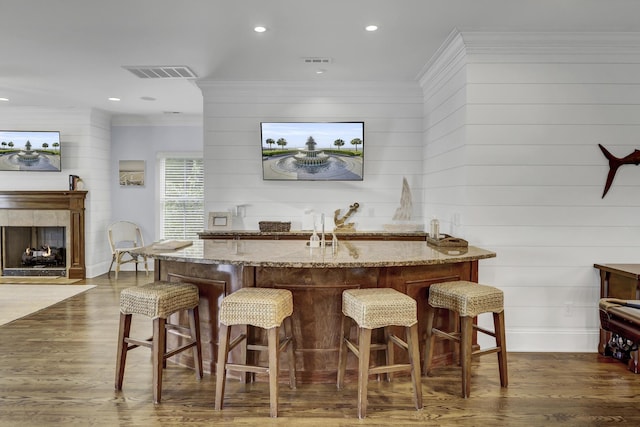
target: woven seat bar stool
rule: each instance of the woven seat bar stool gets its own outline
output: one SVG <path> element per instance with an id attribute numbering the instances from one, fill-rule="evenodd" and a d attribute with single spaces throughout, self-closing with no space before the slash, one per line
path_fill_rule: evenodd
<path id="1" fill-rule="evenodd" d="M 386 373 L 390 382 L 392 372 L 409 371 L 411 375 L 414 395 L 413 396 L 416 409 L 423 409 L 422 396 L 417 314 L 417 304 L 414 299 L 391 288 L 374 288 L 370 289 L 352 289 L 343 291 L 342 298 L 342 328 L 341 326 L 337 386 L 339 390 L 344 386 L 348 350 L 358 358 L 358 418 L 366 418 L 367 406 L 367 391 L 369 375 Z M 370 354 L 372 350 L 385 351 L 387 365 L 370 367 Z M 408 352 L 409 364 L 394 364 L 393 348 L 395 344 Z M 371 344 L 372 330 L 384 328 L 385 343 L 380 344 Z M 389 326 L 400 326 L 406 329 L 406 342 L 390 332 Z M 349 335 L 353 322 L 358 326 L 358 343 L 353 342 Z"/>
<path id="2" fill-rule="evenodd" d="M 460 347 L 460 363 L 462 367 L 462 395 L 465 399 L 470 396 L 471 370 L 471 357 L 492 353 L 497 353 L 498 358 L 500 381 L 502 387 L 508 387 L 507 358 L 504 319 L 504 299 L 502 291 L 494 287 L 467 281 L 453 281 L 433 284 L 429 288 L 429 303 L 427 309 L 427 337 L 425 347 L 424 373 L 430 374 L 435 337 L 439 337 L 455 341 Z M 457 313 L 459 317 L 460 331 L 443 331 L 433 326 L 438 309 L 446 309 Z M 494 337 L 496 342 L 495 347 L 480 349 L 473 351 L 472 346 L 473 333 L 474 329 L 484 334 Z M 473 320 L 478 314 L 493 312 L 494 332 L 474 324 Z"/>
<path id="3" fill-rule="evenodd" d="M 234 371 L 254 373 L 267 373 L 269 377 L 270 407 L 270 417 L 278 417 L 278 384 L 279 356 L 281 352 L 286 350 L 289 364 L 289 384 L 292 389 L 296 389 L 296 379 L 293 334 L 291 318 L 293 311 L 293 298 L 290 290 L 267 288 L 243 288 L 223 298 L 219 311 L 219 317 L 220 327 L 216 373 L 216 385 L 215 410 L 221 410 L 223 405 L 226 375 L 228 371 Z M 239 363 L 228 363 L 228 353 L 239 344 L 246 346 L 242 353 L 246 358 L 247 351 L 268 351 L 268 366 L 249 365 L 245 359 Z M 230 330 L 233 325 L 252 326 L 267 330 L 267 346 L 247 342 L 247 333 L 242 333 L 230 342 Z M 280 329 L 283 324 L 284 338 L 280 339 Z"/>
<path id="4" fill-rule="evenodd" d="M 120 296 L 120 316 L 115 385 L 116 390 L 122 390 L 127 352 L 140 346 L 151 348 L 152 352 L 153 378 L 153 397 L 154 403 L 160 403 L 161 396 L 163 369 L 166 365 L 167 359 L 192 347 L 197 380 L 203 378 L 198 306 L 199 302 L 199 294 L 198 289 L 195 285 L 178 282 L 158 281 L 122 290 Z M 140 314 L 153 319 L 153 332 L 151 339 L 143 340 L 130 337 L 132 314 Z M 166 347 L 166 331 L 172 331 L 187 340 L 181 345 L 168 351 Z M 187 310 L 189 321 L 189 327 L 167 322 L 167 319 L 171 314 Z"/>

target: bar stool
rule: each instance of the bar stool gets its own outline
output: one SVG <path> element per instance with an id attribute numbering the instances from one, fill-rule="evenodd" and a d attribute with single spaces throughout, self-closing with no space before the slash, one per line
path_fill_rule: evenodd
<path id="1" fill-rule="evenodd" d="M 427 336 L 425 348 L 424 373 L 430 374 L 435 338 L 439 337 L 455 341 L 460 347 L 460 362 L 462 366 L 462 395 L 465 399 L 470 396 L 471 368 L 471 360 L 473 356 L 497 352 L 501 387 L 508 387 L 507 362 L 506 341 L 505 336 L 503 292 L 495 287 L 464 281 L 453 281 L 434 284 L 429 287 L 429 303 L 427 309 Z M 446 309 L 456 312 L 459 317 L 460 325 L 460 331 L 446 332 L 434 327 L 434 321 L 438 309 Z M 472 351 L 473 329 L 496 338 L 496 346 L 489 348 Z M 493 312 L 494 332 L 473 324 L 473 320 L 478 314 Z"/>
<path id="2" fill-rule="evenodd" d="M 228 370 L 234 371 L 256 373 L 268 373 L 269 377 L 270 405 L 270 417 L 277 417 L 278 409 L 278 385 L 279 355 L 281 351 L 287 350 L 289 366 L 289 382 L 292 389 L 296 389 L 295 358 L 294 354 L 291 317 L 293 310 L 293 300 L 292 293 L 288 290 L 268 288 L 243 288 L 223 298 L 221 303 L 219 313 L 220 328 L 216 374 L 216 386 L 215 409 L 221 411 L 223 403 L 226 374 Z M 255 351 L 268 351 L 268 366 L 249 365 L 246 361 L 236 364 L 227 362 L 229 352 L 240 343 L 246 346 L 246 350 Z M 250 325 L 267 330 L 267 346 L 247 343 L 247 336 L 245 332 L 241 334 L 230 342 L 230 330 L 233 325 Z M 280 325 L 284 325 L 284 338 L 279 340 Z M 247 351 L 242 351 L 245 356 Z"/>
<path id="3" fill-rule="evenodd" d="M 346 369 L 348 349 L 358 358 L 358 418 L 366 418 L 368 375 L 386 373 L 389 381 L 393 372 L 410 371 L 413 386 L 415 407 L 419 410 L 423 408 L 421 381 L 417 313 L 417 304 L 414 299 L 391 288 L 373 288 L 371 289 L 355 289 L 345 290 L 342 295 L 342 324 L 340 335 L 339 359 L 337 381 L 338 390 L 343 387 Z M 409 357 L 409 364 L 394 364 L 393 343 L 407 350 Z M 371 350 L 380 350 L 386 353 L 386 365 L 369 367 Z M 380 344 L 371 344 L 372 329 L 384 328 L 385 343 Z M 392 325 L 405 327 L 406 335 L 406 342 L 391 333 L 389 329 Z M 349 336 L 352 321 L 358 326 L 358 344 L 352 342 Z"/>
<path id="4" fill-rule="evenodd" d="M 120 316 L 115 385 L 116 390 L 122 389 L 127 352 L 140 346 L 152 348 L 153 382 L 153 395 L 154 403 L 160 403 L 163 371 L 167 359 L 185 350 L 192 348 L 197 379 L 202 379 L 203 375 L 198 311 L 199 297 L 198 287 L 191 284 L 176 282 L 157 281 L 140 286 L 124 289 L 120 295 Z M 153 319 L 153 330 L 152 337 L 147 340 L 141 340 L 130 337 L 132 314 L 140 314 Z M 183 337 L 187 339 L 186 343 L 167 352 L 166 343 L 166 331 L 177 331 Z M 167 318 L 172 314 L 181 311 L 188 311 L 189 328 L 167 322 Z"/>

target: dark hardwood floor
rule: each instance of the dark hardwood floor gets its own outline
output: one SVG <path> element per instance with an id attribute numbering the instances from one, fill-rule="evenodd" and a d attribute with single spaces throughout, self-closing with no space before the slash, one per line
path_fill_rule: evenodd
<path id="1" fill-rule="evenodd" d="M 357 385 L 351 381 L 339 392 L 333 384 L 312 385 L 300 384 L 294 392 L 283 384 L 280 390 L 280 410 L 278 419 L 269 419 L 268 383 L 243 384 L 229 380 L 225 397 L 225 408 L 220 412 L 214 411 L 215 378 L 207 374 L 199 383 L 191 370 L 170 363 L 166 371 L 161 405 L 152 404 L 150 356 L 147 349 L 139 349 L 129 353 L 123 392 L 114 391 L 114 378 L 119 292 L 122 288 L 150 281 L 143 273 L 123 272 L 118 282 L 103 276 L 81 282 L 98 285 L 94 289 L 27 317 L 0 327 L 0 426 L 142 426 L 223 425 L 246 426 L 264 425 L 293 426 L 443 426 L 454 425 L 477 426 L 532 426 L 565 425 L 575 426 L 640 425 L 640 375 L 633 374 L 620 362 L 601 357 L 596 353 L 583 354 L 563 353 L 509 353 L 509 389 L 500 389 L 496 357 L 486 356 L 474 362 L 471 397 L 465 400 L 460 397 L 460 373 L 457 367 L 438 368 L 433 376 L 422 379 L 425 408 L 419 412 L 413 408 L 409 378 L 395 378 L 392 383 L 370 381 L 368 417 L 358 421 L 356 413 Z M 141 321 L 134 320 L 134 329 L 150 336 L 150 322 L 138 317 Z"/>

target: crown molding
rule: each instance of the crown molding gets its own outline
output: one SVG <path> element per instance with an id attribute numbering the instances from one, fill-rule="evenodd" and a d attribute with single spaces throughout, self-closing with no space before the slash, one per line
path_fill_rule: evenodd
<path id="1" fill-rule="evenodd" d="M 640 33 L 636 32 L 509 32 L 463 31 L 453 29 L 442 44 L 417 75 L 417 79 L 423 89 L 434 85 L 442 75 L 446 75 L 450 71 L 462 60 L 466 60 L 470 55 L 516 56 L 520 59 L 524 57 L 540 59 L 545 56 L 556 60 L 559 56 L 567 59 L 579 57 L 597 57 L 599 62 L 619 62 L 621 57 L 633 62 L 640 62 Z"/>
<path id="2" fill-rule="evenodd" d="M 442 44 L 417 75 L 416 79 L 420 84 L 423 89 L 432 82 L 439 80 L 439 76 L 445 74 L 455 66 L 466 54 L 467 47 L 462 35 L 455 27 L 449 34 Z"/>

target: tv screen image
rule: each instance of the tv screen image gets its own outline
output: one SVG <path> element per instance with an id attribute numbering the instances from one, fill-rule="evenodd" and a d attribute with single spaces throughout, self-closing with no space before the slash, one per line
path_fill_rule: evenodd
<path id="1" fill-rule="evenodd" d="M 60 133 L 57 131 L 0 131 L 0 171 L 61 171 Z"/>
<path id="2" fill-rule="evenodd" d="M 363 181 L 364 157 L 364 122 L 261 122 L 261 140 L 263 180 L 333 181 Z"/>

